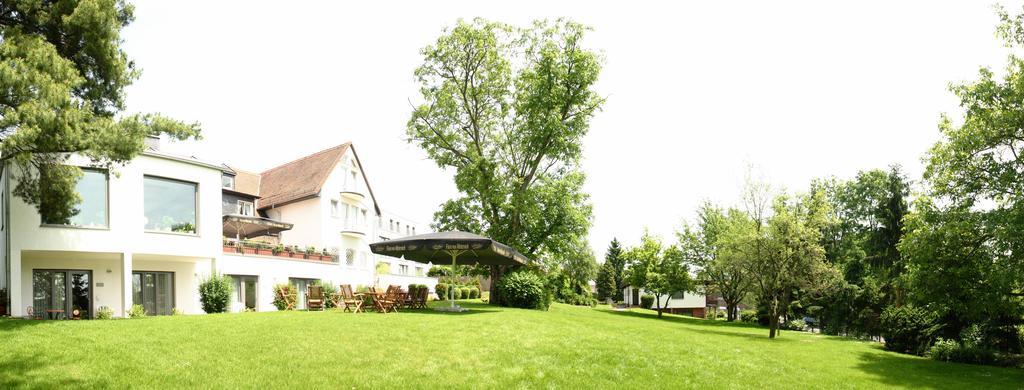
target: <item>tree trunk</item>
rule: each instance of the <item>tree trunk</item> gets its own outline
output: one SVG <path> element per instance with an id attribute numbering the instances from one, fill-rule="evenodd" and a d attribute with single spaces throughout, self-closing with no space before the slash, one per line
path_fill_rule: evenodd
<path id="1" fill-rule="evenodd" d="M 731 322 L 735 321 L 737 316 L 736 314 L 737 304 L 735 303 L 731 303 L 727 302 L 727 322 Z"/>
<path id="2" fill-rule="evenodd" d="M 778 320 L 778 316 L 774 314 L 770 314 L 769 324 L 770 332 L 769 338 L 773 340 L 776 336 L 777 331 L 779 322 Z"/>
<path id="3" fill-rule="evenodd" d="M 500 305 L 501 301 L 497 286 L 498 282 L 505 272 L 504 266 L 494 265 L 490 265 L 490 276 L 491 280 L 490 287 L 490 292 L 488 300 L 488 303 L 494 305 Z"/>

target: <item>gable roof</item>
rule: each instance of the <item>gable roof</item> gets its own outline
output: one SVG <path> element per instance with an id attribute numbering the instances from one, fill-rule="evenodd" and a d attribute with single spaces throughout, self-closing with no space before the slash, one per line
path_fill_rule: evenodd
<path id="1" fill-rule="evenodd" d="M 234 191 L 241 193 L 258 197 L 260 194 L 260 189 L 261 175 L 253 172 L 246 171 L 233 167 L 228 167 L 235 173 L 234 186 Z"/>
<path id="2" fill-rule="evenodd" d="M 351 149 L 358 165 L 363 167 L 350 141 L 342 144 L 301 158 L 270 169 L 259 174 L 258 187 L 258 194 L 261 198 L 258 203 L 258 209 L 262 210 L 312 198 L 318 197 L 326 181 L 337 166 L 346 152 Z M 380 211 L 363 171 L 363 178 L 378 215 Z M 236 175 L 236 186 L 238 185 Z"/>

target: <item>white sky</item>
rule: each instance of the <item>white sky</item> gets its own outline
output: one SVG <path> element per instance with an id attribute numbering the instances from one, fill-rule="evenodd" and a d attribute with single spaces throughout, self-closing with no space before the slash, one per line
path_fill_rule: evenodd
<path id="1" fill-rule="evenodd" d="M 534 19 L 566 16 L 595 28 L 585 42 L 607 58 L 597 89 L 608 100 L 585 140 L 584 170 L 595 210 L 590 242 L 600 258 L 613 235 L 628 244 L 637 242 L 645 226 L 668 239 L 704 198 L 723 204 L 735 204 L 746 163 L 755 164 L 775 184 L 798 192 L 813 178 L 831 175 L 849 177 L 859 170 L 901 163 L 913 179 L 920 176 L 924 151 L 938 139 L 937 123 L 941 112 L 957 112 L 957 99 L 945 89 L 950 82 L 974 79 L 980 66 L 1002 67 L 1006 53 L 993 33 L 997 20 L 990 2 L 978 1 L 785 2 L 761 2 L 619 3 L 612 5 L 547 1 L 411 3 L 136 1 L 136 22 L 124 31 L 125 49 L 144 73 L 128 91 L 128 112 L 156 112 L 202 124 L 204 140 L 176 150 L 258 171 L 349 140 L 354 141 L 382 208 L 428 224 L 437 205 L 456 194 L 449 174 L 439 169 L 420 149 L 403 141 L 412 101 L 420 99 L 412 72 L 422 61 L 418 51 L 459 18 L 483 17 L 524 26 Z M 1017 1 L 1003 3 L 1020 10 Z"/>

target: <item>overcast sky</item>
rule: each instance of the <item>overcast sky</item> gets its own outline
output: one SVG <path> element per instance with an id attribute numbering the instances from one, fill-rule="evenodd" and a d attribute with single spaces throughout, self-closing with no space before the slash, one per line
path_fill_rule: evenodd
<path id="1" fill-rule="evenodd" d="M 129 112 L 156 112 L 202 124 L 204 141 L 173 149 L 256 172 L 350 140 L 354 142 L 381 207 L 428 224 L 437 205 L 456 194 L 449 173 L 441 170 L 416 147 L 404 141 L 405 125 L 418 92 L 412 72 L 422 61 L 419 51 L 459 18 L 482 17 L 524 26 L 534 19 L 566 16 L 593 27 L 585 45 L 603 52 L 606 60 L 597 89 L 608 101 L 594 119 L 585 143 L 583 166 L 595 212 L 590 242 L 600 257 L 612 237 L 634 244 L 646 227 L 668 239 L 704 198 L 727 206 L 736 203 L 746 163 L 755 164 L 775 185 L 802 192 L 812 178 L 833 175 L 846 178 L 861 170 L 901 163 L 913 179 L 920 176 L 924 151 L 938 139 L 937 123 L 941 112 L 957 113 L 957 100 L 946 90 L 949 82 L 974 79 L 980 66 L 1003 67 L 1006 53 L 993 33 L 998 18 L 987 1 L 785 2 L 720 2 L 660 3 L 620 2 L 613 6 L 548 0 L 489 2 L 284 2 L 136 1 L 136 21 L 124 31 L 125 49 L 144 73 L 127 93 Z M 1019 2 L 1003 2 L 1017 10 Z"/>

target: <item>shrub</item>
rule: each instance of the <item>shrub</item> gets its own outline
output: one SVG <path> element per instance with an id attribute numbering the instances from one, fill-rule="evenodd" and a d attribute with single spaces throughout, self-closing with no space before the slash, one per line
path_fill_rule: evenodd
<path id="1" fill-rule="evenodd" d="M 461 287 L 460 290 L 460 294 L 463 300 L 464 299 L 472 299 L 471 291 L 471 287 Z"/>
<path id="2" fill-rule="evenodd" d="M 748 309 L 749 310 L 744 310 L 740 312 L 740 321 L 747 323 L 758 323 L 758 314 L 756 310 Z"/>
<path id="3" fill-rule="evenodd" d="M 640 300 L 642 308 L 649 309 L 653 306 L 655 297 L 653 295 L 649 294 L 645 294 L 643 295 L 642 295 Z"/>
<path id="4" fill-rule="evenodd" d="M 524 271 L 510 273 L 503 276 L 499 281 L 497 287 L 504 304 L 513 307 L 536 309 L 547 309 L 549 303 L 542 279 L 537 275 L 531 272 Z"/>
<path id="5" fill-rule="evenodd" d="M 297 302 L 297 293 L 294 287 L 289 284 L 285 283 L 273 285 L 274 299 L 271 303 L 279 310 L 285 310 L 287 307 L 287 302 L 283 300 L 278 294 L 278 291 L 284 290 L 287 295 L 292 302 Z"/>
<path id="6" fill-rule="evenodd" d="M 233 288 L 233 280 L 228 276 L 214 273 L 202 280 L 199 286 L 200 300 L 203 310 L 207 313 L 222 313 L 228 311 Z"/>
<path id="7" fill-rule="evenodd" d="M 716 319 L 725 319 L 726 317 L 726 312 L 722 310 L 717 310 L 716 313 Z"/>
<path id="8" fill-rule="evenodd" d="M 114 311 L 110 307 L 106 306 L 100 306 L 97 311 L 96 315 L 96 319 L 112 319 Z"/>
<path id="9" fill-rule="evenodd" d="M 804 331 L 807 326 L 804 320 L 800 319 L 794 319 L 785 324 L 785 329 L 799 331 Z"/>
<path id="10" fill-rule="evenodd" d="M 962 344 L 954 340 L 947 340 L 939 338 L 925 354 L 929 358 L 940 361 L 964 363 L 977 364 L 991 364 L 996 361 L 996 353 L 992 350 L 974 345 L 968 345 Z"/>
<path id="11" fill-rule="evenodd" d="M 325 298 L 324 307 L 328 309 L 335 308 L 334 301 L 330 298 L 337 293 L 337 287 L 331 282 L 316 281 L 314 284 L 319 285 L 322 289 Z"/>
<path id="12" fill-rule="evenodd" d="M 129 310 L 128 315 L 129 318 L 143 318 L 147 316 L 143 306 L 139 304 L 133 304 Z"/>
<path id="13" fill-rule="evenodd" d="M 181 310 L 177 308 L 172 308 L 172 316 L 179 316 L 184 315 L 184 312 Z"/>
<path id="14" fill-rule="evenodd" d="M 479 288 L 475 287 L 471 287 L 470 290 L 470 299 L 479 299 L 480 297 L 480 292 Z"/>
<path id="15" fill-rule="evenodd" d="M 435 292 L 438 298 L 438 300 L 446 300 L 448 297 L 448 285 L 445 283 L 438 283 L 435 287 Z"/>
<path id="16" fill-rule="evenodd" d="M 463 298 L 462 293 L 462 288 L 458 286 L 451 286 L 449 290 L 450 290 L 450 294 L 452 299 L 457 300 L 459 300 Z"/>
<path id="17" fill-rule="evenodd" d="M 924 353 L 930 344 L 938 327 L 934 322 L 931 315 L 926 310 L 909 305 L 898 307 L 889 307 L 884 310 L 880 319 L 881 321 L 882 335 L 885 340 L 885 348 L 894 351 L 919 355 Z"/>

